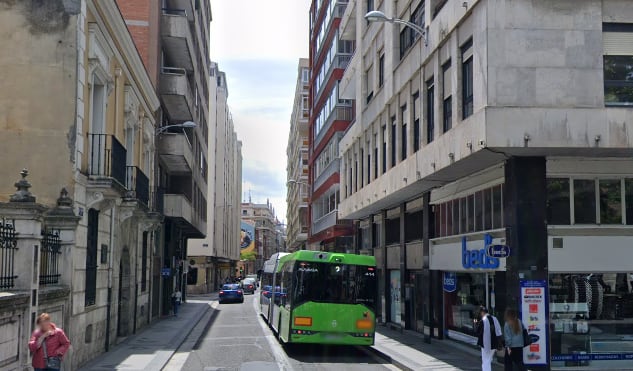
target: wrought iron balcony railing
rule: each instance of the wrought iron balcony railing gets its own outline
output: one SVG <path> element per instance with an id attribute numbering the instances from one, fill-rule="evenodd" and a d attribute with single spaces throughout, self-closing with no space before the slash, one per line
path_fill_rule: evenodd
<path id="1" fill-rule="evenodd" d="M 127 166 L 126 171 L 126 188 L 133 193 L 133 197 L 141 202 L 149 207 L 149 180 L 147 176 L 143 173 L 141 169 L 135 166 Z"/>
<path id="2" fill-rule="evenodd" d="M 122 185 L 126 185 L 126 149 L 113 135 L 107 134 L 88 134 L 90 147 L 89 154 L 89 164 L 88 175 L 100 177 L 109 177 L 114 179 Z"/>

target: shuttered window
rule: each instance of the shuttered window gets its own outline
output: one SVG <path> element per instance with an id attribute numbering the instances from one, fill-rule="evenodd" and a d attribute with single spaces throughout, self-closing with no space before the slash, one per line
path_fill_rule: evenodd
<path id="1" fill-rule="evenodd" d="M 605 105 L 612 106 L 633 106 L 633 24 L 619 24 L 608 23 L 603 24 L 604 72 L 604 89 Z"/>

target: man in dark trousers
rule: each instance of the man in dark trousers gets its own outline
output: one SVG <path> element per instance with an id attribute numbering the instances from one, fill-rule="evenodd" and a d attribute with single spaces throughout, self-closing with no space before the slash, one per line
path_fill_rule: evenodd
<path id="1" fill-rule="evenodd" d="M 488 309 L 482 305 L 479 309 L 479 319 L 476 323 L 476 331 L 478 339 L 477 344 L 481 348 L 482 366 L 482 371 L 491 371 L 492 367 L 491 364 L 495 353 L 501 344 L 499 344 L 503 336 L 500 324 L 497 318 L 488 313 Z"/>

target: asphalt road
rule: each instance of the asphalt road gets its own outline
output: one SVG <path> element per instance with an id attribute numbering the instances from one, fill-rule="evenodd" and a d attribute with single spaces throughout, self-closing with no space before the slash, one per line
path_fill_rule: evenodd
<path id="1" fill-rule="evenodd" d="M 201 338 L 188 355 L 182 370 L 227 371 L 279 371 L 361 370 L 365 371 L 384 370 L 398 370 L 385 361 L 377 358 L 357 347 L 293 346 L 281 346 L 256 310 L 258 292 L 254 295 L 247 295 L 243 304 L 223 304 L 218 306 Z"/>

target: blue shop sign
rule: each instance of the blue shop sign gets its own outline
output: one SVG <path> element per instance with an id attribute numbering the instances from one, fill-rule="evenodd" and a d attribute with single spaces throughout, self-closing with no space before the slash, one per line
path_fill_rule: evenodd
<path id="1" fill-rule="evenodd" d="M 443 288 L 445 292 L 452 292 L 456 291 L 457 285 L 457 278 L 456 273 L 452 272 L 444 272 L 443 275 Z"/>
<path id="2" fill-rule="evenodd" d="M 161 271 L 161 276 L 167 277 L 171 275 L 171 268 L 162 268 Z"/>
<path id="3" fill-rule="evenodd" d="M 485 233 L 484 238 L 484 248 L 472 250 L 468 250 L 466 237 L 462 237 L 462 266 L 466 269 L 497 269 L 500 265 L 500 259 L 495 257 L 488 256 L 487 251 L 487 247 L 492 244 L 493 239 L 491 235 Z"/>

